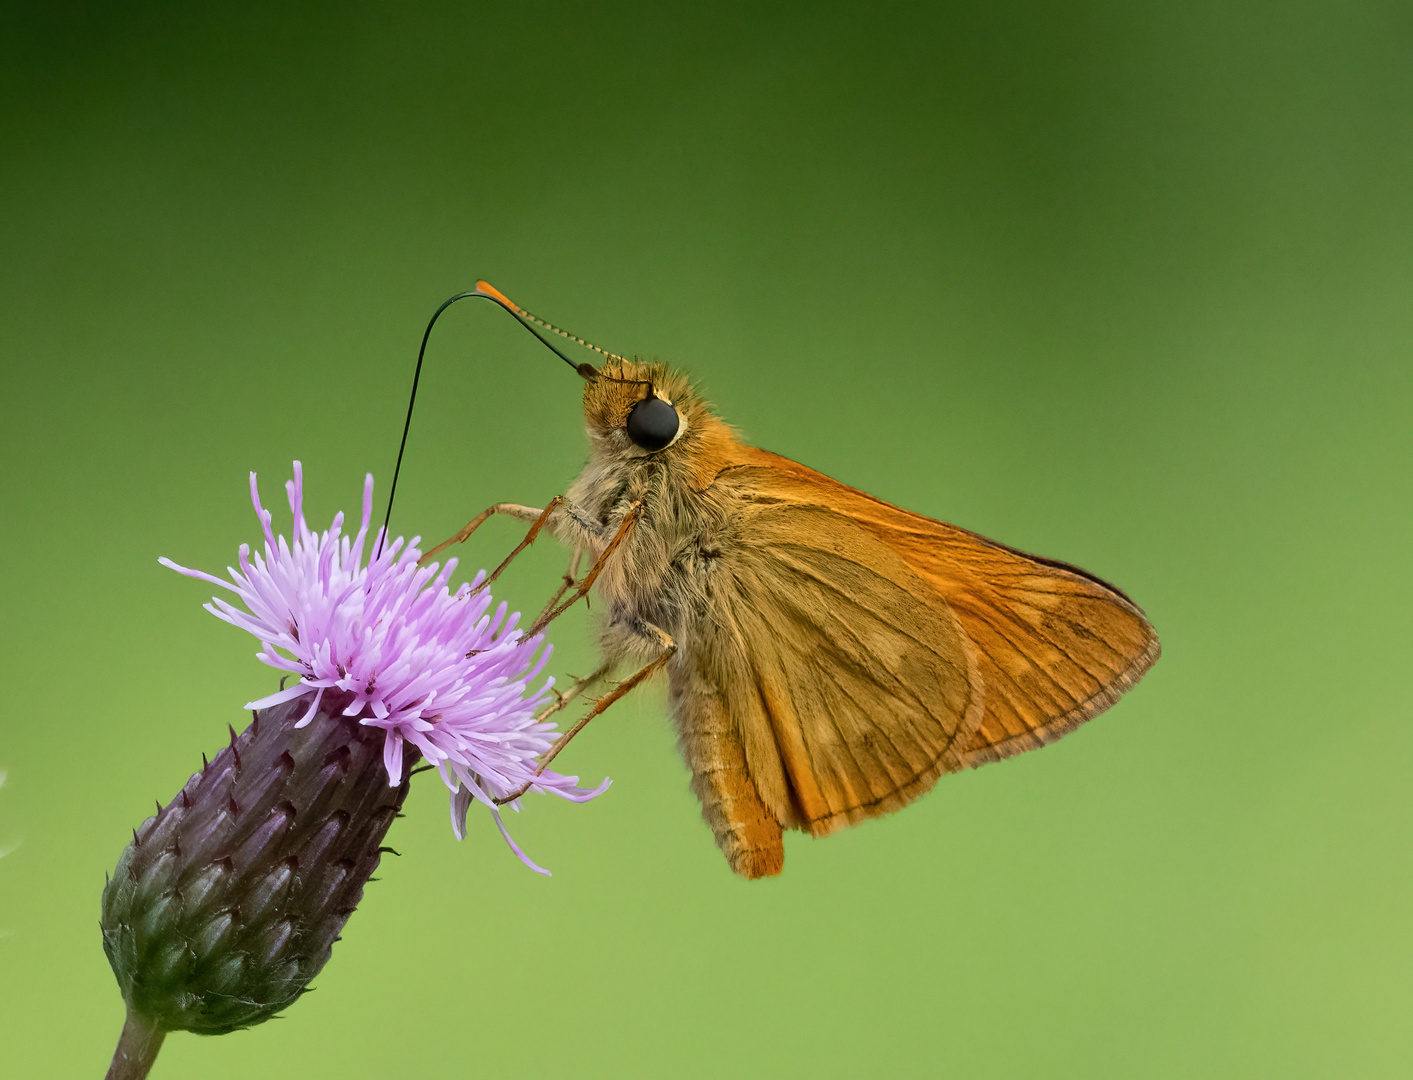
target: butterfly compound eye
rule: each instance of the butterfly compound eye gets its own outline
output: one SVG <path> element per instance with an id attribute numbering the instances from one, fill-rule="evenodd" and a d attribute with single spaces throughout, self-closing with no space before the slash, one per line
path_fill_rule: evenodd
<path id="1" fill-rule="evenodd" d="M 637 404 L 629 414 L 626 425 L 627 434 L 634 444 L 650 452 L 661 450 L 671 443 L 678 432 L 680 421 L 675 409 L 667 402 L 655 396 L 651 396 Z"/>

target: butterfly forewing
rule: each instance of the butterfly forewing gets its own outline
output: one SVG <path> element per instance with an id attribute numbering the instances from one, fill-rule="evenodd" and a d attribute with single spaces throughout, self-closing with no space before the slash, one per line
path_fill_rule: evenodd
<path id="1" fill-rule="evenodd" d="M 985 700 L 984 716 L 964 748 L 964 764 L 978 765 L 1049 743 L 1109 706 L 1149 668 L 1159 655 L 1158 638 L 1142 612 L 1117 589 L 1075 567 L 1026 555 L 954 526 L 905 511 L 782 457 L 743 446 L 734 466 L 719 474 L 718 483 L 732 483 L 759 506 L 814 506 L 828 509 L 871 534 L 905 563 L 923 584 L 922 594 L 940 599 L 957 618 L 975 655 Z"/>
<path id="2" fill-rule="evenodd" d="M 1117 590 L 1074 569 L 1037 560 L 951 526 L 934 523 L 933 535 L 909 538 L 909 564 L 948 600 L 975 646 L 988 692 L 987 713 L 968 748 L 968 764 L 980 764 L 1044 745 L 1098 714 L 1119 698 L 1159 658 L 1159 640 L 1141 611 Z"/>

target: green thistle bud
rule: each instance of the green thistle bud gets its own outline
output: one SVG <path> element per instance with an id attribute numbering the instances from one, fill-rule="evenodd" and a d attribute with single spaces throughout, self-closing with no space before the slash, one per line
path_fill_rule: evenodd
<path id="1" fill-rule="evenodd" d="M 103 892 L 103 943 L 128 1007 L 131 1024 L 144 1029 L 220 1034 L 263 1022 L 295 1001 L 328 960 L 333 945 L 381 857 L 382 842 L 409 789 L 410 769 L 397 787 L 390 786 L 383 764 L 383 732 L 322 710 L 305 727 L 294 727 L 308 705 L 298 700 L 265 710 L 180 791 L 179 795 L 138 829 Z M 337 714 L 341 702 L 327 694 L 325 707 Z"/>

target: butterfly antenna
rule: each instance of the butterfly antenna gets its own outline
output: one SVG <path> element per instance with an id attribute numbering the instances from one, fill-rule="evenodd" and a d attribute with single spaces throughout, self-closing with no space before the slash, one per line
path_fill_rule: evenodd
<path id="1" fill-rule="evenodd" d="M 609 359 L 627 363 L 626 358 L 597 346 L 578 336 L 564 330 L 516 305 L 487 282 L 478 280 L 476 288 L 477 293 L 495 301 L 512 313 L 553 333 L 578 344 Z"/>
<path id="2" fill-rule="evenodd" d="M 478 280 L 475 294 L 494 301 L 516 316 L 541 342 L 573 366 L 571 361 L 533 328 L 529 323 L 534 323 L 553 333 L 578 344 L 609 359 L 628 365 L 627 358 L 601 348 L 576 335 L 566 331 L 516 305 L 487 282 Z M 632 385 L 647 385 L 651 390 L 652 380 L 630 379 L 607 375 L 587 363 L 576 366 L 576 371 L 587 380 L 602 379 Z"/>
<path id="3" fill-rule="evenodd" d="M 520 308 L 492 286 L 479 280 L 474 290 L 455 295 L 443 302 L 434 313 L 427 325 L 420 346 L 404 425 L 388 500 L 383 527 L 375 545 L 373 558 L 377 558 L 388 534 L 392 506 L 408 436 L 425 353 L 432 329 L 439 317 L 456 302 L 470 298 L 489 299 L 516 317 L 516 321 L 586 380 L 597 378 L 600 373 L 590 363 L 577 364 L 531 326 L 531 322 L 608 358 L 624 362 L 624 358 L 600 348 L 575 335 L 571 334 Z"/>

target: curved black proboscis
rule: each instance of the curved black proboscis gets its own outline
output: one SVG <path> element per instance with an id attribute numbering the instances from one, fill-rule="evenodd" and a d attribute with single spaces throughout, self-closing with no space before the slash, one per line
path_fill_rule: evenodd
<path id="1" fill-rule="evenodd" d="M 425 352 L 432 329 L 440 315 L 455 302 L 468 298 L 483 298 L 491 301 L 514 316 L 516 323 L 527 330 L 582 377 L 590 378 L 595 371 L 591 365 L 577 365 L 517 314 L 495 297 L 478 291 L 470 291 L 453 296 L 442 303 L 430 319 L 423 336 L 415 368 L 409 402 L 388 500 L 383 528 L 374 549 L 373 558 L 377 557 L 388 534 L 392 505 L 407 440 Z"/>

